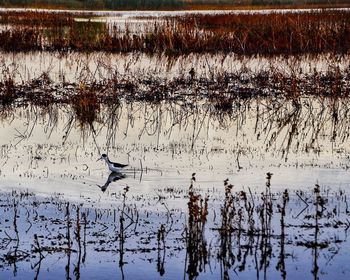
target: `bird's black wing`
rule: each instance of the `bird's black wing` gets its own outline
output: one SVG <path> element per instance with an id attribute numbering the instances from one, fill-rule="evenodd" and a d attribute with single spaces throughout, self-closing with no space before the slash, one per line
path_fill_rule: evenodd
<path id="1" fill-rule="evenodd" d="M 122 168 L 128 166 L 128 164 L 127 164 L 113 163 L 113 166 L 117 168 Z"/>

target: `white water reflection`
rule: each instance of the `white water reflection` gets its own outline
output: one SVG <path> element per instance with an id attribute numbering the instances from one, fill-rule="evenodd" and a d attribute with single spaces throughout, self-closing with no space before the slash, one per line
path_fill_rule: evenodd
<path id="1" fill-rule="evenodd" d="M 62 54 L 54 52 L 5 53 L 0 51 L 0 68 L 4 78 L 8 76 L 18 83 L 24 82 L 40 77 L 43 73 L 55 82 L 74 83 L 105 80 L 116 75 L 123 79 L 150 77 L 162 79 L 169 79 L 189 76 L 189 72 L 193 67 L 197 78 L 216 78 L 225 73 L 247 74 L 247 80 L 257 74 L 265 72 L 299 78 L 316 73 L 320 75 L 336 71 L 342 73 L 350 68 L 350 59 L 346 56 L 323 55 L 317 56 L 290 56 L 286 57 L 276 56 L 272 58 L 262 57 L 245 57 L 232 54 L 202 55 L 193 54 L 184 56 L 175 57 L 141 54 L 109 54 L 101 52 L 96 52 L 87 54 L 77 53 Z"/>

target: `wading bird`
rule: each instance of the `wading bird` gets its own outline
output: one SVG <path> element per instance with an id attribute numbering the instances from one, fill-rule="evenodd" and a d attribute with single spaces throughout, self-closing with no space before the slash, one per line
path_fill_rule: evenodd
<path id="1" fill-rule="evenodd" d="M 127 164 L 122 164 L 114 162 L 111 162 L 106 154 L 102 154 L 100 158 L 96 161 L 102 160 L 106 160 L 104 161 L 106 162 L 108 166 L 110 171 L 115 172 L 119 172 L 125 167 L 129 165 Z"/>

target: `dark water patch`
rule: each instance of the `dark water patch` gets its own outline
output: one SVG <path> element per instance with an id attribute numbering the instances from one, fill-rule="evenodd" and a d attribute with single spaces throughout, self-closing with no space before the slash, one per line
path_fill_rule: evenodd
<path id="1" fill-rule="evenodd" d="M 334 275 L 345 276 L 349 273 L 343 260 L 347 258 L 349 219 L 347 193 L 340 191 L 334 192 L 317 185 L 310 191 L 294 191 L 271 192 L 274 175 L 267 173 L 266 187 L 235 192 L 235 187 L 226 180 L 223 187 L 219 187 L 215 192 L 206 192 L 198 188 L 195 173 L 184 198 L 173 198 L 173 191 L 165 190 L 164 195 L 160 200 L 156 195 L 152 200 L 142 196 L 135 202 L 128 187 L 113 194 L 113 200 L 103 207 L 98 201 L 88 201 L 83 198 L 80 202 L 66 201 L 62 196 L 42 197 L 26 192 L 2 193 L 0 207 L 2 220 L 0 257 L 2 261 L 2 274 L 10 279 L 23 277 L 23 273 L 52 278 L 69 277 L 95 277 L 103 266 L 106 278 L 113 273 L 122 277 L 137 277 L 142 271 L 153 277 L 163 276 L 169 279 L 185 278 L 232 277 L 238 275 L 243 278 L 278 277 L 282 278 L 309 275 L 310 278 L 321 275 L 330 280 Z M 55 269 L 47 269 L 51 263 L 56 263 Z M 103 263 L 95 262 L 102 259 Z"/>

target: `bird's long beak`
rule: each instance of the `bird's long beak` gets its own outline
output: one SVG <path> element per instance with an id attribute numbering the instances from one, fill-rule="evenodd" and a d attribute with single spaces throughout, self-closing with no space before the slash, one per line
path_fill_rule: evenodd
<path id="1" fill-rule="evenodd" d="M 101 156 L 99 159 L 96 160 L 99 161 L 103 159 Z"/>

